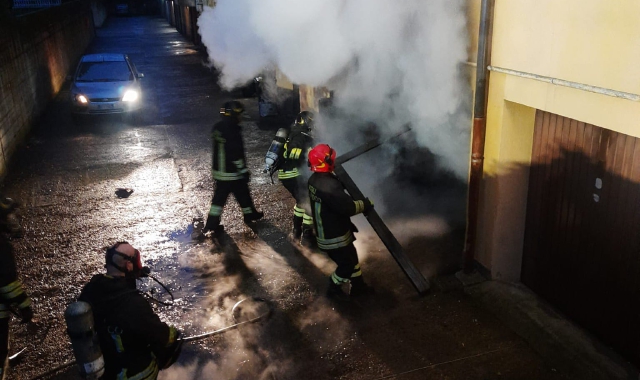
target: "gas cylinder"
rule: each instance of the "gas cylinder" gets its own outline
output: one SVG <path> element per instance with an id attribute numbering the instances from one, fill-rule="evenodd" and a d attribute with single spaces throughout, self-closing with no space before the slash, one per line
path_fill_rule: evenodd
<path id="1" fill-rule="evenodd" d="M 67 332 L 70 338 L 75 358 L 84 379 L 91 380 L 98 380 L 104 373 L 104 359 L 100 348 L 99 339 L 94 327 L 94 320 L 91 307 L 87 302 L 78 301 L 69 305 L 65 311 L 65 319 L 67 326 Z"/>
<path id="2" fill-rule="evenodd" d="M 266 154 L 265 161 L 266 165 L 265 172 L 271 171 L 273 167 L 277 162 L 281 156 L 284 148 L 284 145 L 289 134 L 289 129 L 282 127 L 284 128 L 279 128 Z"/>

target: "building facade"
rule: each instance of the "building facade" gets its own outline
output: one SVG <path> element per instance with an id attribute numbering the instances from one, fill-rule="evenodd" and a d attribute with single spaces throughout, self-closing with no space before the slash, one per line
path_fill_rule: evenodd
<path id="1" fill-rule="evenodd" d="M 569 316 L 637 363 L 640 359 L 638 343 L 640 311 L 638 304 L 640 285 L 640 238 L 636 226 L 640 220 L 640 72 L 637 67 L 640 62 L 640 3 L 633 0 L 608 1 L 604 0 L 494 0 L 488 88 L 484 169 L 481 193 L 475 259 L 489 270 L 493 279 L 522 282 Z"/>

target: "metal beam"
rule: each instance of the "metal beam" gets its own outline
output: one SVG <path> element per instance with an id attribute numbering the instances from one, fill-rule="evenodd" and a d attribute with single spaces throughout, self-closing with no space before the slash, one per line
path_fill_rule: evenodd
<path id="1" fill-rule="evenodd" d="M 412 129 L 406 124 L 402 131 L 392 136 L 386 140 L 380 141 L 376 139 L 368 142 L 346 153 L 341 155 L 336 158 L 336 164 L 342 164 L 375 148 L 382 144 L 402 135 Z"/>
<path id="2" fill-rule="evenodd" d="M 370 224 L 373 228 L 417 291 L 421 295 L 426 294 L 430 288 L 430 284 L 416 267 L 412 263 L 405 253 L 402 247 L 395 237 L 388 228 L 377 213 L 375 209 L 371 209 L 365 216 Z M 345 188 L 354 199 L 360 200 L 365 198 L 360 190 L 341 164 L 337 163 L 334 169 L 334 173 L 344 186 Z"/>

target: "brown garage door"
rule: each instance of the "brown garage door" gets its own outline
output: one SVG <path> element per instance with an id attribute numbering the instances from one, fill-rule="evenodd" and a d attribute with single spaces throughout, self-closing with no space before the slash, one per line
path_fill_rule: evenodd
<path id="1" fill-rule="evenodd" d="M 640 364 L 640 310 L 638 301 L 640 296 L 640 148 L 639 139 L 553 114 L 537 111 L 528 199 L 522 273 L 522 281 L 571 318 L 617 349 L 636 364 Z"/>

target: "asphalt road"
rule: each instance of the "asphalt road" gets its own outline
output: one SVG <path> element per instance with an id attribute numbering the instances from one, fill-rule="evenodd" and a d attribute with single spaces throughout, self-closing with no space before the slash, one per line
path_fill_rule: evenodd
<path id="1" fill-rule="evenodd" d="M 171 289 L 175 300 L 172 306 L 155 305 L 162 318 L 191 336 L 235 324 L 232 308 L 239 300 L 256 297 L 266 300 L 273 311 L 266 319 L 187 345 L 178 363 L 161 374 L 161 379 L 560 379 L 578 378 L 549 365 L 522 339 L 491 314 L 475 307 L 461 290 L 441 291 L 435 287 L 429 295 L 420 297 L 362 218 L 355 221 L 362 227 L 357 239 L 365 279 L 377 289 L 376 297 L 339 305 L 324 298 L 328 277 L 335 265 L 319 251 L 309 250 L 288 238 L 293 201 L 283 187 L 261 174 L 264 155 L 275 131 L 256 127 L 256 99 L 244 99 L 250 117 L 243 124 L 249 166 L 253 173 L 251 187 L 256 206 L 265 212 L 265 219 L 252 228 L 243 225 L 238 205 L 231 199 L 222 218 L 229 236 L 221 242 L 193 239 L 194 224 L 206 216 L 212 193 L 209 133 L 223 101 L 240 97 L 240 93 L 220 91 L 215 72 L 205 65 L 206 55 L 182 37 L 162 19 L 150 17 L 112 18 L 98 31 L 90 52 L 126 52 L 144 75 L 145 105 L 142 120 L 134 125 L 115 117 L 85 119 L 75 124 L 69 114 L 64 90 L 52 103 L 14 159 L 2 186 L 5 194 L 21 201 L 25 237 L 14 241 L 21 276 L 34 302 L 37 322 L 29 327 L 12 321 L 12 352 L 27 347 L 22 360 L 12 370 L 10 379 L 30 379 L 74 358 L 65 329 L 63 311 L 93 274 L 103 271 L 104 247 L 125 239 L 141 250 L 145 264 Z M 454 272 L 459 266 L 463 236 L 457 222 L 464 207 L 464 188 L 448 188 L 446 202 L 435 201 L 433 187 L 406 189 L 431 199 L 424 208 L 385 218 L 417 267 L 428 277 Z M 167 302 L 169 296 L 157 285 L 145 279 L 140 288 Z M 77 368 L 70 367 L 48 378 L 77 379 Z M 403 187 L 376 200 L 377 207 L 384 207 L 384 199 L 402 199 Z M 118 198 L 114 192 L 121 186 L 135 190 L 128 198 Z M 346 169 L 357 171 L 357 164 Z"/>

